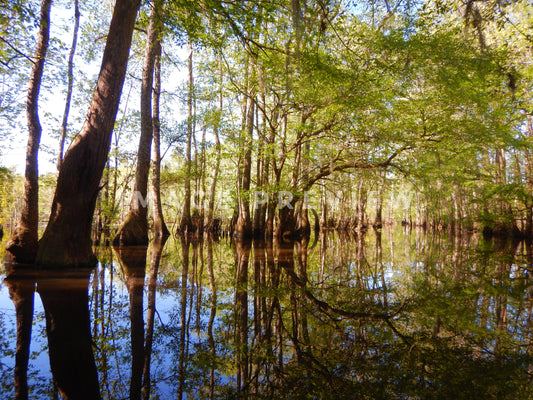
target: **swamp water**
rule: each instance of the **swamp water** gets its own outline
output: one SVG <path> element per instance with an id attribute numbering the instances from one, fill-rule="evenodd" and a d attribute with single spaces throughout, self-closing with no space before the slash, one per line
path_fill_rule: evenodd
<path id="1" fill-rule="evenodd" d="M 441 233 L 426 233 L 396 228 L 352 237 L 330 233 L 305 241 L 277 246 L 267 243 L 233 244 L 226 240 L 185 243 L 178 238 L 170 238 L 164 246 L 120 250 L 97 248 L 100 263 L 94 270 L 54 272 L 17 270 L 12 274 L 10 265 L 0 267 L 0 399 L 10 399 L 27 391 L 30 399 L 59 398 L 59 391 L 80 398 L 131 399 L 219 398 L 400 399 L 533 399 L 533 254 L 526 243 L 486 241 L 478 237 L 454 237 Z"/>

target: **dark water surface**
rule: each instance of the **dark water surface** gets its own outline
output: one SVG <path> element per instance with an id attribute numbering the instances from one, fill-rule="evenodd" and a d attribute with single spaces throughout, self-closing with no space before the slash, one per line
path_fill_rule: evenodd
<path id="1" fill-rule="evenodd" d="M 0 398 L 9 399 L 27 394 L 32 399 L 59 398 L 60 393 L 71 398 L 104 399 L 247 398 L 378 399 L 533 399 L 533 257 L 530 247 L 524 243 L 486 241 L 477 237 L 457 237 L 396 229 L 356 236 L 322 235 L 315 240 L 279 245 L 270 243 L 186 242 L 171 237 L 164 246 L 124 249 L 97 248 L 100 264 L 93 270 L 50 272 L 13 269 L 8 265 L 0 267 Z"/>

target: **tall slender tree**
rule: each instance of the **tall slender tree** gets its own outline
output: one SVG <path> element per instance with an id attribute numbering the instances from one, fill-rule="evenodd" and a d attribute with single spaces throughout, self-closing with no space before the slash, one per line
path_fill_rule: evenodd
<path id="1" fill-rule="evenodd" d="M 73 74 L 74 64 L 74 58 L 77 44 L 80 18 L 79 0 L 74 0 L 74 25 L 72 42 L 67 65 L 67 75 L 68 79 L 67 86 L 67 91 L 65 103 L 65 108 L 62 121 L 57 166 L 59 171 L 63 158 L 64 148 L 67 133 L 68 119 L 70 111 L 74 78 Z"/>
<path id="2" fill-rule="evenodd" d="M 154 82 L 152 111 L 153 125 L 153 157 L 152 180 L 152 190 L 153 210 L 154 226 L 153 228 L 155 237 L 165 237 L 170 235 L 169 231 L 164 220 L 162 206 L 160 182 L 161 182 L 160 171 L 161 164 L 160 141 L 160 104 L 161 82 L 161 54 L 162 52 L 161 43 L 159 42 L 156 48 L 156 53 L 154 69 Z"/>
<path id="3" fill-rule="evenodd" d="M 160 17 L 161 1 L 154 1 L 151 9 L 145 49 L 141 91 L 141 132 L 137 156 L 137 165 L 134 186 L 129 212 L 118 231 L 114 240 L 114 245 L 148 245 L 148 234 L 147 208 L 148 180 L 150 168 L 151 149 L 153 133 L 152 108 L 152 96 L 154 69 L 157 49 L 160 45 Z"/>
<path id="4" fill-rule="evenodd" d="M 20 218 L 14 231 L 7 244 L 7 251 L 13 261 L 29 263 L 34 261 L 37 253 L 38 245 L 38 224 L 39 220 L 38 211 L 39 196 L 38 179 L 38 152 L 42 130 L 39 118 L 39 111 L 38 102 L 45 61 L 49 43 L 50 21 L 50 12 L 52 0 L 42 0 L 41 6 L 39 34 L 30 77 L 26 103 L 26 110 L 29 134 L 26 152 L 26 161 L 23 205 Z"/>
<path id="5" fill-rule="evenodd" d="M 193 53 L 193 47 L 191 42 L 190 47 L 190 51 L 188 59 L 188 70 L 189 76 L 188 87 L 187 110 L 188 108 L 187 123 L 187 134 L 185 154 L 185 168 L 186 172 L 185 181 L 185 191 L 180 228 L 181 232 L 187 234 L 192 231 L 191 206 L 191 166 L 192 162 L 191 153 L 192 142 L 194 133 L 193 113 L 194 93 Z"/>
<path id="6" fill-rule="evenodd" d="M 219 228 L 214 221 L 215 197 L 218 178 L 220 172 L 221 152 L 221 145 L 219 131 L 223 108 L 223 81 L 222 58 L 222 51 L 218 49 L 218 78 L 219 82 L 218 95 L 218 113 L 213 126 L 213 132 L 215 140 L 215 163 L 212 174 L 211 183 L 209 194 L 208 203 L 207 226 L 210 231 L 216 234 Z"/>

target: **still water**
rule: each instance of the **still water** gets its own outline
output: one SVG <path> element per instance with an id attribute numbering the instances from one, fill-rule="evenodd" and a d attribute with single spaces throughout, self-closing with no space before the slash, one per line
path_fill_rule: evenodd
<path id="1" fill-rule="evenodd" d="M 163 245 L 154 242 L 149 248 L 116 249 L 97 248 L 100 262 L 95 269 L 59 272 L 20 270 L 13 272 L 8 264 L 0 268 L 0 398 L 49 399 L 53 398 L 156 399 L 223 398 L 278 399 L 533 399 L 533 257 L 530 246 L 523 243 L 488 241 L 476 236 L 453 237 L 442 233 L 425 233 L 398 228 L 351 236 L 328 234 L 302 242 L 280 244 L 264 243 L 231 243 L 226 240 L 187 243 L 172 237 Z"/>

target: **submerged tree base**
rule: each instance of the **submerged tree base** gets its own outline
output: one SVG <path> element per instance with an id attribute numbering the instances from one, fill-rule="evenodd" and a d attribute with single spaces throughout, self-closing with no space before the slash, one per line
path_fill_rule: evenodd
<path id="1" fill-rule="evenodd" d="M 77 232 L 73 232 L 69 235 L 64 232 L 57 232 L 52 229 L 47 229 L 47 231 L 39 243 L 39 248 L 35 262 L 38 267 L 45 269 L 82 268 L 91 268 L 97 265 L 97 259 L 93 252 L 90 237 L 84 234 Z"/>
<path id="2" fill-rule="evenodd" d="M 148 230 L 146 218 L 144 218 L 134 213 L 128 213 L 124 221 L 118 231 L 113 241 L 113 246 L 144 246 L 148 245 L 149 239 L 147 234 Z"/>
<path id="3" fill-rule="evenodd" d="M 37 239 L 34 234 L 31 233 L 30 230 L 22 227 L 16 227 L 6 246 L 6 260 L 15 263 L 30 264 L 35 261 L 38 249 Z"/>

